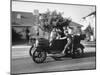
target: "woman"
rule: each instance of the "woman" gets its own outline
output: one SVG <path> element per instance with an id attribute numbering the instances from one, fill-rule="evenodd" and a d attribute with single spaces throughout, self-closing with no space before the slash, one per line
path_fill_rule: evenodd
<path id="1" fill-rule="evenodd" d="M 53 42 L 56 38 L 57 37 L 57 33 L 56 28 L 53 28 L 52 32 L 51 30 L 50 38 L 49 43 L 50 41 L 50 46 L 51 46 Z"/>

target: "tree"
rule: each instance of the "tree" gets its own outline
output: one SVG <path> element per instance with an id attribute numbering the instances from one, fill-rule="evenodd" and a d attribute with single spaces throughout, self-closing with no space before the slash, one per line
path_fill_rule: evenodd
<path id="1" fill-rule="evenodd" d="M 89 24 L 88 27 L 84 30 L 85 32 L 91 34 L 89 35 L 93 35 L 93 30 Z"/>
<path id="2" fill-rule="evenodd" d="M 90 41 L 91 39 L 91 35 L 93 35 L 93 30 L 89 24 L 88 27 L 84 30 L 86 34 L 87 38 L 87 41 Z"/>
<path id="3" fill-rule="evenodd" d="M 41 14 L 40 17 L 40 27 L 43 31 L 51 33 L 50 32 L 52 31 L 53 27 L 59 28 L 61 31 L 63 26 L 68 26 L 71 21 L 69 18 L 64 18 L 62 17 L 62 13 L 59 12 L 58 14 L 56 10 L 55 10 L 52 12 L 49 11 L 49 10 L 46 12 Z"/>

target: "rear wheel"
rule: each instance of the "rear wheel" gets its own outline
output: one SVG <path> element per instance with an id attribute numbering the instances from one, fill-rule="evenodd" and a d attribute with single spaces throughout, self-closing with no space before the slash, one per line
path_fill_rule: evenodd
<path id="1" fill-rule="evenodd" d="M 70 57 L 71 55 L 71 50 L 69 49 L 70 50 L 66 50 L 65 53 L 65 57 Z"/>
<path id="2" fill-rule="evenodd" d="M 72 55 L 72 58 L 78 58 L 83 57 L 84 51 L 82 48 L 76 48 L 78 49 L 74 51 Z"/>
<path id="3" fill-rule="evenodd" d="M 40 48 L 37 48 L 34 52 L 32 58 L 35 63 L 43 63 L 45 60 L 47 56 L 46 51 L 44 50 L 40 50 Z"/>

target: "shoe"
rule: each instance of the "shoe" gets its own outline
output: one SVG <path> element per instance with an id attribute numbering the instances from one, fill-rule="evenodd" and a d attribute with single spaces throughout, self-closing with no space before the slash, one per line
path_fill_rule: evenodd
<path id="1" fill-rule="evenodd" d="M 61 52 L 61 55 L 64 56 L 65 56 L 65 52 Z"/>
<path id="2" fill-rule="evenodd" d="M 62 51 L 61 54 L 65 54 L 65 51 Z"/>

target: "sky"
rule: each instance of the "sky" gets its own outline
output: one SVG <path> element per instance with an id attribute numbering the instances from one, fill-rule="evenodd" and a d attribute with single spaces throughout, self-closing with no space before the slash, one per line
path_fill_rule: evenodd
<path id="1" fill-rule="evenodd" d="M 43 13 L 47 11 L 48 8 L 50 11 L 56 10 L 58 12 L 64 12 L 63 15 L 64 17 L 68 17 L 72 18 L 72 21 L 79 23 L 81 23 L 81 18 L 88 15 L 89 14 L 94 11 L 95 11 L 95 6 L 90 6 L 76 5 L 62 4 L 57 4 L 43 3 L 29 2 L 24 2 L 16 1 L 12 1 L 12 11 L 17 11 L 28 12 L 32 12 L 33 14 L 34 9 L 38 9 L 40 13 Z"/>

